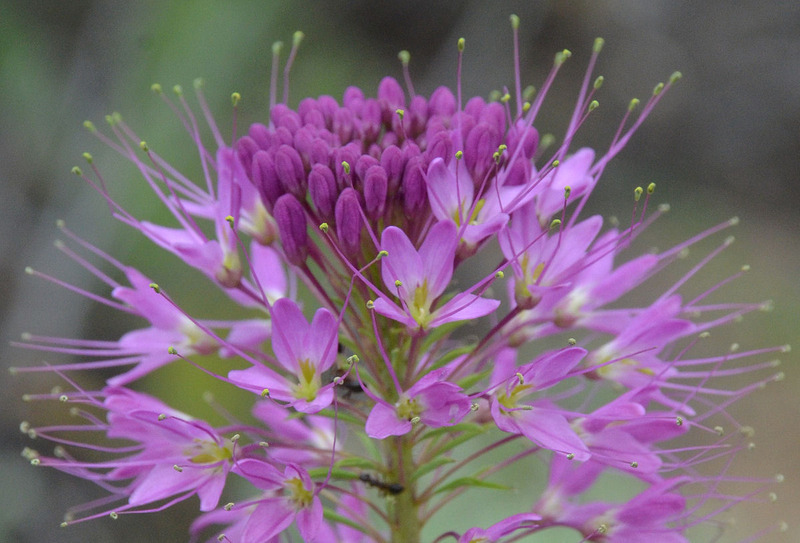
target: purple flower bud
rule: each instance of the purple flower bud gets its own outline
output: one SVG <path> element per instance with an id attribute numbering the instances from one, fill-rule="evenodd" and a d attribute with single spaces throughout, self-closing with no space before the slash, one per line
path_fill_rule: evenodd
<path id="1" fill-rule="evenodd" d="M 323 113 L 325 121 L 325 127 L 331 130 L 334 113 L 340 106 L 334 97 L 327 95 L 322 95 L 317 100 L 317 106 L 319 111 Z"/>
<path id="2" fill-rule="evenodd" d="M 405 166 L 406 158 L 401 150 L 396 145 L 392 145 L 384 149 L 380 159 L 380 163 L 387 175 L 388 188 L 387 189 L 389 194 L 395 194 L 401 182 Z"/>
<path id="3" fill-rule="evenodd" d="M 391 123 L 392 118 L 396 115 L 396 109 L 405 109 L 405 95 L 403 90 L 399 83 L 392 77 L 384 77 L 379 84 L 377 93 L 378 101 L 380 102 L 384 123 Z"/>
<path id="4" fill-rule="evenodd" d="M 354 114 L 352 110 L 347 108 L 338 108 L 333 117 L 332 130 L 339 138 L 340 142 L 345 143 L 352 140 L 354 131 Z"/>
<path id="5" fill-rule="evenodd" d="M 428 119 L 428 101 L 422 96 L 417 94 L 411 101 L 405 116 L 406 124 L 406 131 L 409 137 L 415 138 L 425 130 L 426 123 Z"/>
<path id="6" fill-rule="evenodd" d="M 284 192 L 276 173 L 274 163 L 268 152 L 263 150 L 255 153 L 252 160 L 252 166 L 251 170 L 253 183 L 259 191 L 264 202 L 268 209 L 272 209 L 276 201 Z"/>
<path id="7" fill-rule="evenodd" d="M 267 150 L 273 146 L 275 141 L 275 137 L 274 132 L 270 130 L 264 125 L 259 123 L 254 123 L 250 128 L 248 134 L 256 143 L 260 149 Z"/>
<path id="8" fill-rule="evenodd" d="M 383 215 L 385 210 L 388 182 L 386 171 L 380 165 L 370 166 L 365 175 L 363 183 L 364 187 L 363 189 L 366 211 L 369 218 L 376 219 Z"/>
<path id="9" fill-rule="evenodd" d="M 343 95 L 343 106 L 348 109 L 349 109 L 355 114 L 359 114 L 364 102 L 364 95 L 362 89 L 352 86 L 346 89 Z"/>
<path id="10" fill-rule="evenodd" d="M 380 134 L 382 123 L 382 115 L 380 103 L 374 99 L 367 99 L 364 103 L 361 112 L 361 138 L 366 142 L 371 142 L 376 140 Z"/>
<path id="11" fill-rule="evenodd" d="M 467 137 L 464 153 L 464 159 L 468 168 L 473 172 L 473 180 L 478 186 L 483 180 L 492 167 L 493 155 L 501 142 L 501 137 L 491 124 L 481 122 L 472 129 Z"/>
<path id="12" fill-rule="evenodd" d="M 250 136 L 245 136 L 236 141 L 236 150 L 238 158 L 244 169 L 249 179 L 253 179 L 250 166 L 252 165 L 253 156 L 259 149 L 257 144 Z"/>
<path id="13" fill-rule="evenodd" d="M 278 127 L 274 133 L 273 141 L 271 147 L 277 147 L 280 145 L 292 145 L 293 141 L 293 137 L 292 132 L 285 127 Z"/>
<path id="14" fill-rule="evenodd" d="M 335 218 L 337 234 L 342 251 L 347 255 L 351 257 L 357 256 L 360 252 L 362 221 L 359 198 L 358 194 L 354 189 L 347 187 L 341 193 L 335 207 Z"/>
<path id="15" fill-rule="evenodd" d="M 334 154 L 333 164 L 338 186 L 342 189 L 352 184 L 352 169 L 361 155 L 360 148 L 356 143 L 351 143 L 337 149 Z M 347 162 L 350 166 L 351 170 L 351 174 L 346 174 L 342 162 Z"/>
<path id="16" fill-rule="evenodd" d="M 494 102 L 487 105 L 483 110 L 479 118 L 479 122 L 485 122 L 491 125 L 499 135 L 505 133 L 505 111 L 503 106 L 499 102 Z"/>
<path id="17" fill-rule="evenodd" d="M 464 108 L 464 112 L 475 119 L 479 119 L 483 111 L 486 106 L 486 103 L 482 97 L 477 96 L 468 100 Z"/>
<path id="18" fill-rule="evenodd" d="M 329 222 L 334 216 L 334 209 L 337 201 L 338 191 L 334 175 L 330 168 L 321 164 L 315 164 L 310 171 L 308 178 L 309 191 L 312 203 L 321 217 Z"/>
<path id="19" fill-rule="evenodd" d="M 526 122 L 520 119 L 508 132 L 506 136 L 506 142 L 508 146 L 508 152 L 512 156 L 521 142 L 523 146 L 522 151 L 522 156 L 527 159 L 531 159 L 534 155 L 539 143 L 539 135 L 536 129 L 532 127 L 526 127 Z"/>
<path id="20" fill-rule="evenodd" d="M 274 159 L 275 170 L 279 181 L 284 190 L 295 195 L 299 198 L 304 198 L 306 190 L 305 173 L 300 155 L 294 148 L 287 145 L 283 145 L 275 152 Z"/>
<path id="21" fill-rule="evenodd" d="M 428 142 L 428 147 L 425 153 L 426 159 L 430 162 L 436 158 L 442 158 L 446 164 L 449 164 L 453 158 L 455 153 L 452 139 L 450 134 L 444 131 L 440 131 L 432 135 Z"/>
<path id="22" fill-rule="evenodd" d="M 379 161 L 373 157 L 368 155 L 361 155 L 355 163 L 355 173 L 358 178 L 363 181 L 365 178 L 368 169 L 374 166 L 379 165 Z"/>
<path id="23" fill-rule="evenodd" d="M 446 118 L 454 115 L 457 109 L 457 104 L 455 98 L 449 88 L 443 86 L 434 90 L 428 102 L 428 111 L 430 117 L 437 116 L 441 116 Z"/>
<path id="24" fill-rule="evenodd" d="M 287 259 L 290 263 L 299 266 L 303 265 L 308 255 L 308 238 L 305 212 L 301 203 L 292 194 L 284 194 L 275 203 L 273 214 L 278 227 L 282 246 Z"/>
<path id="25" fill-rule="evenodd" d="M 413 157 L 408 160 L 403 178 L 403 191 L 404 195 L 403 208 L 405 215 L 410 218 L 419 214 L 427 202 L 427 189 L 422 168 L 426 166 L 424 159 L 421 157 Z"/>
<path id="26" fill-rule="evenodd" d="M 312 166 L 316 164 L 328 165 L 330 154 L 330 147 L 328 143 L 321 138 L 316 138 L 312 143 L 309 153 L 309 164 Z"/>
<path id="27" fill-rule="evenodd" d="M 310 168 L 310 155 L 314 140 L 316 139 L 315 134 L 316 130 L 311 126 L 307 125 L 297 131 L 294 135 L 294 140 L 293 147 L 298 153 L 302 161 L 303 169 L 305 170 Z"/>
<path id="28" fill-rule="evenodd" d="M 271 109 L 270 116 L 273 124 L 278 128 L 282 127 L 287 129 L 293 135 L 302 125 L 300 117 L 296 112 L 290 109 L 285 104 L 277 104 Z"/>

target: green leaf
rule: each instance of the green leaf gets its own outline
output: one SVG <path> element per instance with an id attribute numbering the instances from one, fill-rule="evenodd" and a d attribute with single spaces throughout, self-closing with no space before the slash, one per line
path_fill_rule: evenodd
<path id="1" fill-rule="evenodd" d="M 486 428 L 482 425 L 474 423 L 464 422 L 449 426 L 432 429 L 424 433 L 420 440 L 420 442 L 428 439 L 459 432 L 467 433 L 471 435 L 476 435 L 484 432 Z"/>
<path id="2" fill-rule="evenodd" d="M 343 469 L 333 468 L 331 471 L 331 478 L 337 480 L 353 480 L 358 478 L 359 476 L 351 471 Z M 309 474 L 312 479 L 317 478 L 325 478 L 328 473 L 328 468 L 324 467 L 309 469 Z"/>
<path id="3" fill-rule="evenodd" d="M 353 457 L 345 458 L 336 462 L 335 465 L 336 468 L 348 468 L 353 467 L 365 469 L 375 470 L 379 469 L 374 461 L 364 458 L 355 456 Z"/>
<path id="4" fill-rule="evenodd" d="M 419 466 L 411 478 L 412 483 L 426 474 L 446 464 L 454 463 L 455 459 L 449 457 L 441 456 L 431 461 Z"/>
<path id="5" fill-rule="evenodd" d="M 503 490 L 509 490 L 511 487 L 497 483 L 482 480 L 475 477 L 463 477 L 454 480 L 438 488 L 435 493 L 447 492 L 462 487 L 476 487 Z"/>
<path id="6" fill-rule="evenodd" d="M 323 514 L 324 518 L 332 522 L 343 524 L 347 525 L 363 533 L 368 534 L 368 532 L 364 530 L 363 526 L 355 521 L 344 516 L 340 515 L 326 507 L 324 507 Z"/>

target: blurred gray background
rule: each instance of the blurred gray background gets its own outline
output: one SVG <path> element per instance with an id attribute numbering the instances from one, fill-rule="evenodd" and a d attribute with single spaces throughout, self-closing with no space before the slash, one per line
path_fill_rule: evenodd
<path id="1" fill-rule="evenodd" d="M 569 47 L 574 54 L 548 97 L 538 126 L 561 136 L 596 35 L 607 41 L 595 73 L 605 75 L 599 107 L 582 131 L 578 143 L 604 149 L 631 97 L 647 98 L 654 85 L 678 69 L 685 75 L 607 172 L 593 198 L 593 209 L 628 218 L 634 186 L 657 182 L 656 202 L 670 202 L 673 211 L 656 225 L 647 240 L 663 247 L 738 214 L 737 241 L 711 269 L 725 275 L 748 263 L 753 271 L 727 290 L 724 298 L 748 301 L 775 299 L 775 312 L 754 315 L 725 330 L 719 340 L 749 348 L 798 342 L 800 231 L 800 4 L 792 1 L 535 1 L 531 2 L 215 1 L 160 2 L 0 0 L 0 359 L 1 366 L 40 364 L 42 357 L 7 345 L 25 331 L 62 336 L 116 338 L 131 324 L 69 293 L 23 274 L 27 264 L 86 288 L 98 288 L 87 272 L 70 263 L 53 248 L 56 219 L 63 218 L 75 231 L 123 261 L 142 267 L 154 277 L 172 279 L 175 291 L 190 293 L 197 286 L 182 279 L 175 260 L 152 251 L 139 237 L 112 220 L 102 200 L 69 171 L 90 150 L 112 185 L 112 192 L 127 205 L 144 191 L 136 175 L 80 127 L 85 118 L 102 126 L 104 114 L 119 110 L 133 127 L 181 168 L 198 167 L 174 115 L 148 90 L 153 82 L 190 88 L 194 77 L 205 77 L 206 93 L 223 133 L 230 134 L 230 92 L 241 92 L 240 124 L 266 119 L 271 43 L 279 39 L 289 43 L 296 28 L 307 34 L 292 74 L 291 106 L 303 97 L 329 93 L 338 99 L 347 85 L 356 85 L 373 94 L 382 75 L 402 76 L 396 52 L 404 48 L 412 53 L 411 70 L 417 92 L 427 94 L 439 85 L 455 85 L 455 40 L 466 37 L 463 87 L 467 97 L 514 84 L 509 13 L 521 16 L 523 84 L 541 85 L 556 51 Z M 57 381 L 45 376 L 8 376 L 0 378 L 2 437 L 0 491 L 0 541 L 181 541 L 197 502 L 192 500 L 177 508 L 189 516 L 166 514 L 104 519 L 62 530 L 57 527 L 65 508 L 97 496 L 92 488 L 63 474 L 30 468 L 18 453 L 31 442 L 17 430 L 20 420 L 47 421 L 61 407 L 21 403 L 22 393 L 45 391 Z M 777 519 L 790 521 L 791 534 L 773 534 L 764 541 L 794 541 L 799 529 L 795 513 L 800 505 L 799 371 L 791 354 L 785 356 L 786 381 L 738 404 L 734 414 L 756 428 L 757 449 L 742 460 L 745 474 L 786 474 L 777 503 L 745 505 L 734 514 L 736 525 L 723 541 L 734 541 Z M 176 387 L 174 383 L 149 383 L 156 390 Z"/>

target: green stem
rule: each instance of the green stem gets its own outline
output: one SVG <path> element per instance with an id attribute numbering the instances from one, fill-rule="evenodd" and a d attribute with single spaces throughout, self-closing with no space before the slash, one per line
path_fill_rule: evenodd
<path id="1" fill-rule="evenodd" d="M 421 532 L 422 524 L 419 517 L 419 505 L 416 498 L 416 484 L 412 482 L 415 467 L 413 457 L 413 450 L 414 442 L 413 433 L 395 438 L 387 443 L 388 470 L 387 474 L 388 480 L 392 482 L 396 481 L 404 487 L 402 492 L 392 496 L 393 503 L 390 509 L 391 526 L 392 532 L 391 543 L 419 543 L 421 539 Z"/>

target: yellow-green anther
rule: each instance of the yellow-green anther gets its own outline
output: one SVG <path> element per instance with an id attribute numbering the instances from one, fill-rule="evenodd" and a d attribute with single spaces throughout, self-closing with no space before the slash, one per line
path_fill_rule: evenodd
<path id="1" fill-rule="evenodd" d="M 508 146 L 505 144 L 500 144 L 498 147 L 498 151 L 502 153 L 503 152 L 508 149 Z"/>
<path id="2" fill-rule="evenodd" d="M 167 415 L 162 413 L 158 415 L 157 420 L 160 421 L 166 420 L 167 416 Z"/>
<path id="3" fill-rule="evenodd" d="M 205 86 L 205 84 L 204 79 L 200 78 L 195 78 L 193 81 L 193 87 L 197 90 L 198 90 Z"/>
<path id="4" fill-rule="evenodd" d="M 404 66 L 408 66 L 408 65 L 410 61 L 410 55 L 409 51 L 405 50 L 402 50 L 398 53 L 398 57 L 401 62 Z"/>
<path id="5" fill-rule="evenodd" d="M 597 37 L 594 42 L 593 47 L 593 52 L 599 54 L 601 51 L 604 45 L 604 39 L 600 37 Z"/>
<path id="6" fill-rule="evenodd" d="M 86 119 L 83 123 L 84 128 L 85 128 L 92 133 L 96 133 L 96 128 L 94 124 L 90 121 Z"/>
<path id="7" fill-rule="evenodd" d="M 465 48 L 465 40 L 462 36 L 462 38 L 459 38 L 457 44 L 459 52 L 463 52 Z"/>
<path id="8" fill-rule="evenodd" d="M 551 166 L 555 168 L 556 167 L 560 164 L 560 161 L 558 160 L 554 160 L 551 165 Z"/>
<path id="9" fill-rule="evenodd" d="M 163 93 L 163 91 L 162 87 L 159 83 L 155 83 L 151 85 L 151 91 L 159 95 Z"/>
<path id="10" fill-rule="evenodd" d="M 174 346 L 170 346 L 169 348 L 168 346 L 168 354 L 173 355 L 177 355 L 177 351 L 175 347 Z"/>
<path id="11" fill-rule="evenodd" d="M 512 29 L 517 30 L 519 27 L 520 21 L 519 17 L 515 14 L 511 14 L 509 18 L 511 23 Z"/>
<path id="12" fill-rule="evenodd" d="M 504 272 L 501 270 L 500 270 L 496 272 L 495 277 L 499 279 L 503 279 L 504 277 Z"/>
<path id="13" fill-rule="evenodd" d="M 571 187 L 569 186 L 565 186 L 564 191 L 564 196 L 565 200 L 568 199 L 569 199 L 571 192 Z"/>
<path id="14" fill-rule="evenodd" d="M 374 307 L 374 301 L 372 300 L 368 300 L 366 303 L 366 308 L 372 310 Z"/>
<path id="15" fill-rule="evenodd" d="M 635 110 L 638 105 L 639 105 L 640 101 L 638 98 L 632 98 L 630 102 L 628 108 L 629 112 L 631 112 Z"/>
<path id="16" fill-rule="evenodd" d="M 279 55 L 283 47 L 284 43 L 281 41 L 277 41 L 272 44 L 272 52 L 275 56 Z"/>
<path id="17" fill-rule="evenodd" d="M 550 229 L 554 229 L 560 226 L 562 222 L 560 219 L 554 219 L 550 224 Z"/>
<path id="18" fill-rule="evenodd" d="M 232 104 L 235 108 L 236 107 L 241 99 L 241 95 L 237 92 L 234 92 L 231 94 L 231 98 Z"/>
<path id="19" fill-rule="evenodd" d="M 342 161 L 342 163 L 341 164 L 344 170 L 344 173 L 348 175 L 350 174 L 350 164 L 346 161 Z"/>
<path id="20" fill-rule="evenodd" d="M 234 229 L 235 222 L 234 217 L 230 215 L 229 215 L 225 217 L 225 221 L 229 224 L 230 228 Z"/>
<path id="21" fill-rule="evenodd" d="M 643 192 L 643 188 L 641 187 L 636 187 L 635 191 L 634 189 L 634 193 L 635 201 L 637 202 L 639 201 L 641 196 Z"/>
<path id="22" fill-rule="evenodd" d="M 455 153 L 455 157 L 457 160 L 461 160 L 463 157 L 463 151 L 460 150 Z"/>
<path id="23" fill-rule="evenodd" d="M 592 111 L 598 107 L 599 107 L 599 102 L 596 100 L 592 100 L 588 107 L 588 111 Z"/>
<path id="24" fill-rule="evenodd" d="M 149 147 L 146 141 L 141 141 L 139 145 L 140 149 L 145 152 L 149 152 Z"/>
<path id="25" fill-rule="evenodd" d="M 554 62 L 556 66 L 562 65 L 572 55 L 571 51 L 565 49 L 555 55 L 555 60 Z"/>
<path id="26" fill-rule="evenodd" d="M 404 117 L 404 113 L 405 113 L 403 109 L 397 109 L 396 112 L 396 114 L 400 117 L 401 121 Z"/>
<path id="27" fill-rule="evenodd" d="M 604 77 L 601 75 L 596 78 L 593 86 L 595 90 L 600 89 L 604 82 Z"/>
<path id="28" fill-rule="evenodd" d="M 654 193 L 656 186 L 656 184 L 654 183 L 650 183 L 647 188 L 647 191 L 648 195 L 652 195 Z"/>
<path id="29" fill-rule="evenodd" d="M 74 166 L 71 170 L 71 174 L 72 173 L 75 175 L 80 176 L 83 174 L 82 170 L 78 166 Z"/>
<path id="30" fill-rule="evenodd" d="M 380 250 L 377 256 L 378 259 L 388 256 L 389 252 L 385 250 Z"/>
<path id="31" fill-rule="evenodd" d="M 183 91 L 181 86 L 179 85 L 174 85 L 172 89 L 175 95 L 176 94 L 177 96 L 181 96 L 183 95 Z"/>
<path id="32" fill-rule="evenodd" d="M 512 96 L 508 93 L 506 93 L 501 96 L 500 101 L 502 103 L 506 103 L 510 101 L 511 97 Z"/>
<path id="33" fill-rule="evenodd" d="M 527 113 L 530 109 L 531 107 L 531 103 L 527 101 L 523 103 L 523 108 L 522 106 L 523 113 Z"/>
<path id="34" fill-rule="evenodd" d="M 532 85 L 528 85 L 530 86 L 526 86 L 522 93 L 523 99 L 528 101 L 532 99 L 536 92 L 536 87 Z"/>
<path id="35" fill-rule="evenodd" d="M 396 287 L 398 287 L 402 286 L 403 282 L 398 279 L 397 281 L 396 279 L 394 283 Z"/>
<path id="36" fill-rule="evenodd" d="M 304 38 L 304 34 L 303 32 L 298 30 L 294 32 L 293 37 L 293 47 L 298 47 Z"/>
<path id="37" fill-rule="evenodd" d="M 328 223 L 324 222 L 319 225 L 320 232 L 321 231 L 324 233 L 328 233 L 329 229 L 329 227 Z"/>
<path id="38" fill-rule="evenodd" d="M 158 294 L 162 291 L 160 291 L 160 286 L 156 283 L 150 283 L 149 286 L 152 289 Z"/>
<path id="39" fill-rule="evenodd" d="M 662 91 L 664 87 L 664 83 L 660 81 L 654 88 L 653 92 L 653 96 L 655 96 L 659 95 Z"/>
<path id="40" fill-rule="evenodd" d="M 682 78 L 682 74 L 680 71 L 676 71 L 670 76 L 669 80 L 670 84 L 674 84 L 675 83 Z"/>
<path id="41" fill-rule="evenodd" d="M 93 158 L 91 154 L 87 152 L 83 152 L 85 153 L 82 153 L 83 158 L 88 162 L 86 163 L 92 164 L 93 160 Z"/>
<path id="42" fill-rule="evenodd" d="M 111 126 L 114 126 L 114 119 L 113 115 L 108 114 L 110 115 L 105 115 L 105 119 L 107 123 Z"/>

